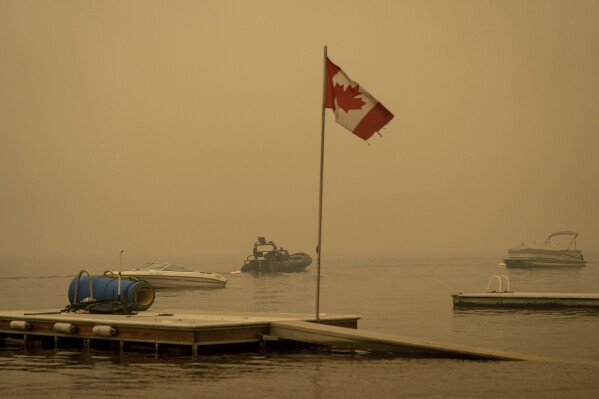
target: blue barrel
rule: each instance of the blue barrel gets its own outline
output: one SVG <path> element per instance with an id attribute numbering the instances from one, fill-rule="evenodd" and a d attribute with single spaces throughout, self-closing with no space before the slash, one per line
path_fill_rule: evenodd
<path id="1" fill-rule="evenodd" d="M 131 306 L 135 307 L 139 310 L 146 310 L 153 304 L 155 297 L 154 287 L 144 281 L 136 281 L 121 279 L 120 300 L 122 302 L 126 299 L 127 303 Z M 98 301 L 115 301 L 119 300 L 118 291 L 118 286 L 119 282 L 118 278 L 104 277 L 92 277 L 93 300 Z M 80 275 L 74 278 L 70 284 L 68 292 L 69 302 L 72 304 L 81 302 L 85 298 L 91 297 L 90 290 L 89 277 Z M 78 281 L 79 279 L 79 286 L 77 294 L 77 298 L 75 301 L 75 293 Z"/>

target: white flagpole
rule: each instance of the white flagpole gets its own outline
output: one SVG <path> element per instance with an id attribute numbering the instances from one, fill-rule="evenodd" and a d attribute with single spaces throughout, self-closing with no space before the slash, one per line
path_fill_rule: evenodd
<path id="1" fill-rule="evenodd" d="M 321 242 L 322 234 L 322 219 L 323 197 L 323 185 L 324 155 L 325 133 L 325 118 L 326 88 L 327 54 L 327 46 L 324 46 L 323 73 L 322 113 L 321 124 L 321 145 L 320 168 L 320 179 L 319 202 L 318 240 L 317 249 L 317 277 L 316 300 L 316 322 L 320 321 L 319 311 L 320 303 L 320 271 L 322 248 Z"/>

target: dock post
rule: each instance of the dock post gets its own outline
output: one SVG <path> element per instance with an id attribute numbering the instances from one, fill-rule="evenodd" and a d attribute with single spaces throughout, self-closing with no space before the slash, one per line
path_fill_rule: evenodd
<path id="1" fill-rule="evenodd" d="M 56 336 L 54 338 L 54 350 L 57 351 L 58 349 L 58 344 L 59 338 L 60 337 Z"/>
<path id="2" fill-rule="evenodd" d="M 279 339 L 277 336 L 268 334 L 261 334 L 260 339 L 260 350 L 263 355 L 266 351 L 266 346 L 268 341 L 279 341 Z"/>
<path id="3" fill-rule="evenodd" d="M 197 342 L 194 342 L 192 345 L 192 355 L 193 357 L 197 357 L 198 353 L 198 346 Z"/>

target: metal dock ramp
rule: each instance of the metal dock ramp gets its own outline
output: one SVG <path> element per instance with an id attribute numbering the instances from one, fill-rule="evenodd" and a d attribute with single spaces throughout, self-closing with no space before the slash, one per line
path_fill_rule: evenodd
<path id="1" fill-rule="evenodd" d="M 270 335 L 279 339 L 291 340 L 348 349 L 394 354 L 410 357 L 456 358 L 486 360 L 543 360 L 540 356 L 516 354 L 506 352 L 447 343 L 442 343 L 402 336 L 346 328 L 304 321 L 294 320 L 292 321 L 271 321 Z"/>

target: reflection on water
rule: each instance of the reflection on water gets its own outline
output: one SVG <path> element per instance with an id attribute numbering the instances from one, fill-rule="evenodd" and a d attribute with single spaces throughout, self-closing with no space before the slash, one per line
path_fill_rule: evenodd
<path id="1" fill-rule="evenodd" d="M 599 371 L 599 312 L 581 309 L 453 309 L 451 294 L 485 291 L 491 275 L 507 274 L 512 290 L 522 292 L 598 292 L 599 270 L 597 263 L 573 270 L 512 269 L 499 267 L 497 258 L 438 258 L 340 260 L 323 262 L 320 306 L 323 313 L 360 315 L 359 329 L 545 356 L 547 362 L 484 362 L 386 357 L 363 353 L 308 349 L 280 352 L 247 348 L 241 353 L 202 353 L 196 358 L 125 352 L 26 350 L 17 346 L 0 347 L 0 389 L 3 397 L 29 398 L 83 396 L 88 398 L 126 395 L 130 397 L 166 397 L 289 398 L 425 397 L 453 397 L 458 391 L 461 398 L 498 397 L 524 398 L 537 397 L 595 397 L 599 392 L 596 376 Z M 230 278 L 225 289 L 194 289 L 156 290 L 156 299 L 150 311 L 179 309 L 233 312 L 288 312 L 313 314 L 315 310 L 316 272 L 312 267 L 302 273 L 257 276 L 245 273 Z M 34 264 L 29 275 L 22 268 L 17 275 L 0 277 L 0 309 L 62 309 L 67 303 L 68 284 L 81 268 L 70 263 L 49 268 Z"/>
<path id="2" fill-rule="evenodd" d="M 173 359 L 128 354 L 110 357 L 93 355 L 85 356 L 73 354 L 37 354 L 6 356 L 20 366 L 3 369 L 0 385 L 6 397 L 65 397 L 75 395 L 87 397 L 176 397 L 243 398 L 252 397 L 281 398 L 360 398 L 375 395 L 380 398 L 411 397 L 452 397 L 458 389 L 461 397 L 471 398 L 490 397 L 537 397 L 540 392 L 545 397 L 563 397 L 566 392 L 575 393 L 575 397 L 594 397 L 597 387 L 593 373 L 599 370 L 596 365 L 558 364 L 559 371 L 550 363 L 460 361 L 444 359 L 407 359 L 338 354 L 301 353 L 258 356 L 249 354 L 209 356 L 197 358 Z M 592 369 L 585 373 L 579 372 L 583 367 Z M 13 383 L 5 383 L 10 376 Z"/>

